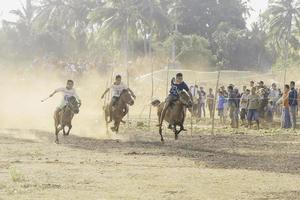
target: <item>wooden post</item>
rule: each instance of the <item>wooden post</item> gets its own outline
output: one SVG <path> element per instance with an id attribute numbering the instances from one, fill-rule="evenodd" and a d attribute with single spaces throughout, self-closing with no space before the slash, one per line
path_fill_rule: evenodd
<path id="1" fill-rule="evenodd" d="M 193 121 L 194 109 L 194 105 L 192 106 L 191 119 L 191 123 L 190 121 L 191 129 L 191 136 L 193 136 Z M 194 86 L 193 87 L 195 91 L 196 79 L 194 82 Z M 193 101 L 194 104 L 194 99 L 192 99 Z"/>
<path id="2" fill-rule="evenodd" d="M 286 84 L 287 70 L 285 66 L 284 73 L 284 86 Z"/>
<path id="3" fill-rule="evenodd" d="M 212 128 L 211 132 L 212 130 L 211 134 L 214 135 L 214 130 L 215 126 L 214 128 L 215 122 L 214 124 L 215 120 L 215 116 L 216 104 L 218 92 L 219 84 L 220 77 L 221 71 L 218 71 L 217 82 L 216 84 L 215 93 L 213 107 L 213 111 L 212 115 L 213 113 L 212 120 Z"/>
<path id="4" fill-rule="evenodd" d="M 108 101 L 109 101 L 109 96 L 111 95 L 106 95 L 104 99 L 104 104 L 103 109 L 105 109 L 105 107 Z M 109 86 L 109 79 L 107 79 L 106 84 L 106 90 Z"/>
<path id="5" fill-rule="evenodd" d="M 111 71 L 111 75 L 110 79 L 111 77 L 110 84 L 111 86 L 113 83 L 114 76 L 113 78 L 114 74 L 114 68 L 115 62 L 113 62 L 113 65 Z M 113 91 L 110 90 L 109 94 L 109 98 L 111 96 L 111 92 Z"/>
<path id="6" fill-rule="evenodd" d="M 166 84 L 166 96 L 167 98 L 168 94 L 169 90 L 168 92 L 169 86 L 169 71 L 170 63 L 168 60 L 167 71 Z"/>
<path id="7" fill-rule="evenodd" d="M 129 24 L 128 20 L 129 22 L 128 15 L 128 9 L 126 9 L 126 14 L 127 12 L 126 18 L 127 16 L 126 21 L 126 26 L 125 31 L 126 31 L 125 35 L 126 33 L 125 44 L 125 65 L 126 69 L 127 81 L 127 87 L 131 87 L 129 85 L 129 73 L 128 58 L 129 41 L 128 22 Z M 127 118 L 127 123 L 125 124 L 129 125 L 129 111 L 128 109 Z"/>
<path id="8" fill-rule="evenodd" d="M 152 42 L 151 40 L 152 38 L 150 34 L 149 39 L 149 54 L 151 62 L 151 97 L 150 102 L 153 100 L 154 90 L 154 83 L 153 70 L 154 72 L 153 66 L 154 68 L 153 64 L 152 49 Z M 150 105 L 149 115 L 148 122 L 148 126 L 150 130 L 151 121 L 152 107 L 150 103 Z"/>

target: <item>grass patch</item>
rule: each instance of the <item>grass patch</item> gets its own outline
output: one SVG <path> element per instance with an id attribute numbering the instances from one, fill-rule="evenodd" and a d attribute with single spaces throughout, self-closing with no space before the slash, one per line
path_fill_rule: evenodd
<path id="1" fill-rule="evenodd" d="M 21 172 L 17 170 L 15 166 L 11 166 L 9 169 L 9 173 L 11 178 L 13 182 L 23 182 L 25 180 L 24 176 Z"/>

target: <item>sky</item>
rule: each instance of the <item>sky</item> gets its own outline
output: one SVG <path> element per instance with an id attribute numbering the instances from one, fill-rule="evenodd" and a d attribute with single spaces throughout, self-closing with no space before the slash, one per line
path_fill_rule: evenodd
<path id="1" fill-rule="evenodd" d="M 14 20 L 14 18 L 10 13 L 9 15 L 9 10 L 16 9 L 20 8 L 20 2 L 24 2 L 26 0 L 0 0 L 0 20 L 4 19 L 13 20 Z M 267 8 L 268 0 L 250 0 L 250 6 L 255 10 L 251 12 L 251 16 L 247 21 L 248 27 L 255 21 L 257 20 L 259 15 L 260 11 L 264 11 Z"/>

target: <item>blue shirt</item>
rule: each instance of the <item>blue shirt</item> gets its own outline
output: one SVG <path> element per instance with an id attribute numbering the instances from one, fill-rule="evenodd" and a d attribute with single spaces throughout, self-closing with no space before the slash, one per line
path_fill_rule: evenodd
<path id="1" fill-rule="evenodd" d="M 224 109 L 224 105 L 226 102 L 226 100 L 224 96 L 219 96 L 218 101 L 218 109 Z"/>
<path id="2" fill-rule="evenodd" d="M 170 94 L 177 97 L 180 95 L 177 93 L 184 90 L 188 92 L 189 90 L 189 88 L 185 82 L 182 82 L 179 84 L 174 83 L 172 79 L 171 84 Z"/>
<path id="3" fill-rule="evenodd" d="M 297 100 L 298 96 L 297 92 L 293 87 L 289 93 L 289 105 L 292 106 L 297 106 L 298 104 Z"/>

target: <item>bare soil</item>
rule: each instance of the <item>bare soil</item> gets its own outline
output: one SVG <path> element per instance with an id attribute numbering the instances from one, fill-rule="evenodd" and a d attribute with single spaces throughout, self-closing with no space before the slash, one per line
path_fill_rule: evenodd
<path id="1" fill-rule="evenodd" d="M 54 133 L 36 130 L 2 129 L 0 133 L 0 200 L 15 199 L 43 199 L 47 200 L 54 199 L 109 199 L 181 199 L 221 200 L 246 199 L 264 200 L 268 199 L 289 200 L 300 199 L 300 135 L 294 133 L 271 135 L 267 136 L 254 134 L 219 134 L 214 136 L 202 134 L 182 134 L 177 142 L 171 134 L 166 135 L 166 144 L 160 144 L 158 133 L 153 131 L 127 131 L 117 136 L 111 136 L 107 139 L 80 137 L 80 133 L 66 137 L 60 136 L 60 145 L 54 144 Z"/>

